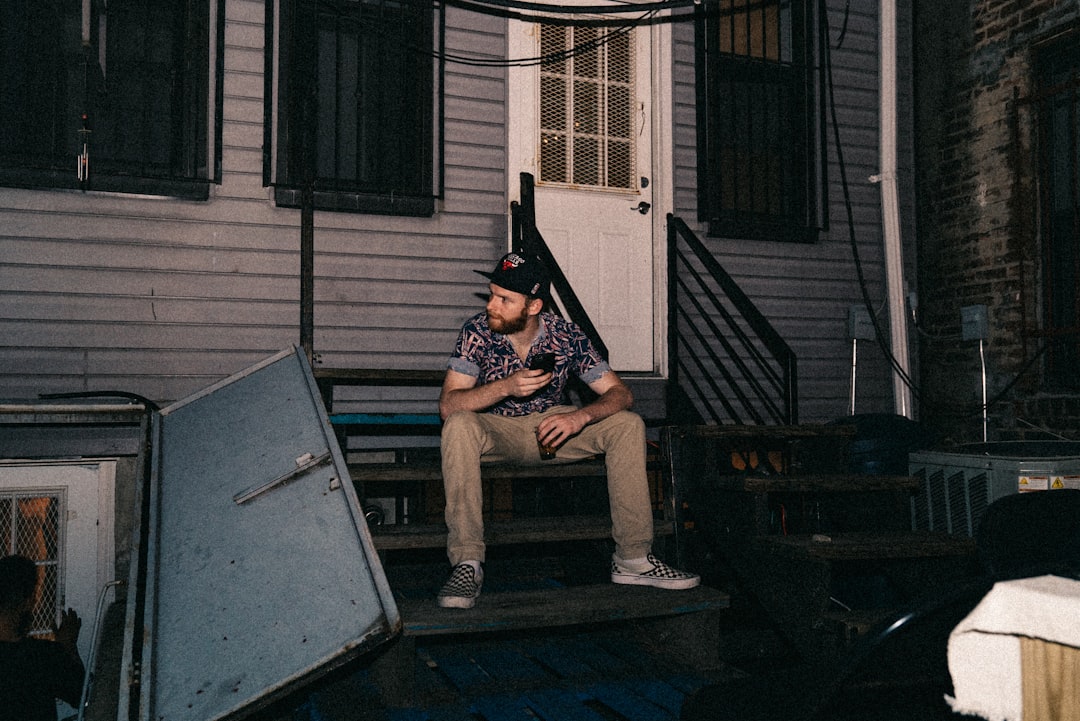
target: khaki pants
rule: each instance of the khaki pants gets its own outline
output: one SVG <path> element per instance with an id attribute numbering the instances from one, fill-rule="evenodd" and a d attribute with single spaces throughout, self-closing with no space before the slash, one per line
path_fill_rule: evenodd
<path id="1" fill-rule="evenodd" d="M 558 406 L 542 413 L 513 417 L 463 411 L 451 415 L 444 423 L 441 441 L 442 464 L 446 501 L 445 516 L 448 529 L 448 558 L 453 565 L 469 560 L 484 561 L 485 549 L 482 512 L 481 463 L 511 463 L 536 466 L 580 460 L 598 454 L 605 454 L 613 537 L 619 558 L 641 558 L 651 551 L 653 524 L 645 461 L 645 428 L 640 416 L 628 411 L 622 411 L 586 427 L 559 447 L 556 460 L 541 461 L 536 443 L 535 429 L 545 415 L 575 410 L 570 406 Z"/>

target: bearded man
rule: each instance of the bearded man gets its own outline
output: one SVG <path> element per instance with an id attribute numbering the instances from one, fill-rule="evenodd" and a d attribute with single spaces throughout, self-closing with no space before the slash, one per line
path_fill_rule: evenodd
<path id="1" fill-rule="evenodd" d="M 611 581 L 620 584 L 644 585 L 667 589 L 687 589 L 699 585 L 700 577 L 670 567 L 652 554 L 653 520 L 646 470 L 645 426 L 640 417 L 630 411 L 634 396 L 577 325 L 543 309 L 551 284 L 546 270 L 538 259 L 511 252 L 501 258 L 492 272 L 476 271 L 490 280 L 486 310 L 465 322 L 448 365 L 440 397 L 442 471 L 446 496 L 447 552 L 453 571 L 438 594 L 438 605 L 447 608 L 473 608 L 481 592 L 485 552 L 480 463 L 491 462 L 529 464 L 575 461 L 601 454 L 605 459 L 615 553 L 611 560 Z M 596 399 L 579 408 L 568 404 L 566 388 L 572 376 L 582 380 L 596 395 Z M 542 459 L 538 444 L 555 448 L 556 461 Z M 542 354 L 553 354 L 555 363 L 548 369 L 536 362 Z"/>

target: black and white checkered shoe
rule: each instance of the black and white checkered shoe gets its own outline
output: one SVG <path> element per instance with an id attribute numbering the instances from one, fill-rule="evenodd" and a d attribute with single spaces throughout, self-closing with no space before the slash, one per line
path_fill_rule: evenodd
<path id="1" fill-rule="evenodd" d="M 649 567 L 639 571 L 628 568 L 616 557 L 612 556 L 611 573 L 611 579 L 613 583 L 620 584 L 650 586 L 663 589 L 674 590 L 690 589 L 699 586 L 700 578 L 697 574 L 681 571 L 672 567 L 660 560 L 650 553 L 646 558 Z"/>
<path id="2" fill-rule="evenodd" d="M 483 578 L 482 570 L 478 572 L 470 563 L 460 563 L 454 567 L 450 577 L 439 591 L 437 600 L 440 607 L 466 609 L 474 607 L 481 590 Z"/>

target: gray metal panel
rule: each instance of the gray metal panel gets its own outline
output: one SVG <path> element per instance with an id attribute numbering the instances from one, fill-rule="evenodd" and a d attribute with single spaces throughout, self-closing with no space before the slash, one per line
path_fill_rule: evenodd
<path id="1" fill-rule="evenodd" d="M 240 716 L 392 637 L 400 630 L 400 620 L 305 357 L 294 349 L 280 354 L 161 411 L 151 518 L 142 657 L 143 695 L 139 718 L 157 721 L 207 721 Z"/>

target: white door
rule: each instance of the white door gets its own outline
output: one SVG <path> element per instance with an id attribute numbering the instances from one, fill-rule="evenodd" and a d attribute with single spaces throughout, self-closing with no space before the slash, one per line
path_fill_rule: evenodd
<path id="1" fill-rule="evenodd" d="M 629 29 L 511 22 L 511 58 L 546 58 L 542 63 L 520 63 L 512 68 L 510 82 L 510 197 L 517 198 L 520 171 L 534 175 L 537 226 L 609 350 L 612 366 L 619 371 L 652 371 L 659 367 L 655 337 L 656 213 L 653 208 L 652 109 L 649 25 Z"/>

